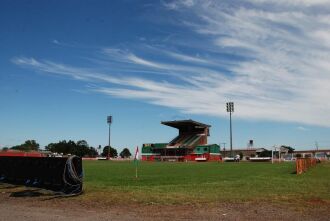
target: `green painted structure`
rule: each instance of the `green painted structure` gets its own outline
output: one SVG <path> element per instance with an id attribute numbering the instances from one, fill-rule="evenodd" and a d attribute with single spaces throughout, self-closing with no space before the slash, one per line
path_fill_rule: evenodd
<path id="1" fill-rule="evenodd" d="M 149 143 L 143 144 L 142 149 L 142 160 L 147 161 L 218 161 L 222 159 L 220 152 L 220 146 L 216 144 L 207 144 L 207 136 L 209 136 L 209 129 L 211 126 L 191 120 L 183 120 L 181 121 L 170 121 L 162 122 L 162 124 L 173 127 L 179 129 L 179 135 L 173 139 L 168 143 Z"/>

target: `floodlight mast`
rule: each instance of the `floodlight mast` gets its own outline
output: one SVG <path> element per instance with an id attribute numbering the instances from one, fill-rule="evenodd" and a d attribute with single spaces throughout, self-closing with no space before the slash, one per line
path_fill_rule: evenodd
<path id="1" fill-rule="evenodd" d="M 233 157 L 232 148 L 232 121 L 231 116 L 233 111 L 234 113 L 234 103 L 232 102 L 227 102 L 226 104 L 227 110 L 227 112 L 231 113 L 230 114 L 230 157 Z"/>
<path id="2" fill-rule="evenodd" d="M 107 116 L 107 122 L 109 126 L 109 133 L 108 148 L 107 155 L 107 159 L 110 159 L 110 144 L 111 130 L 112 118 L 111 114 L 110 116 Z"/>

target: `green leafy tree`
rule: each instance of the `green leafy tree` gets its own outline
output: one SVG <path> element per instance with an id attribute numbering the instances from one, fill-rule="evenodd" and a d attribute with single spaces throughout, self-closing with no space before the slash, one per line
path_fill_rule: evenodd
<path id="1" fill-rule="evenodd" d="M 110 150 L 109 150 L 109 146 L 105 146 L 103 149 L 102 155 L 103 157 L 107 157 L 108 155 L 108 150 L 111 158 L 112 157 L 113 159 L 113 157 L 117 157 L 118 155 L 117 150 L 115 148 L 111 147 L 110 146 Z"/>
<path id="2" fill-rule="evenodd" d="M 98 156 L 98 151 L 95 149 L 97 148 L 91 147 L 89 149 L 89 155 L 90 157 L 94 157 Z"/>
<path id="3" fill-rule="evenodd" d="M 72 152 L 71 150 L 72 154 L 83 157 L 84 156 L 89 156 L 89 153 L 90 151 L 88 143 L 84 140 L 79 140 L 74 146 Z"/>
<path id="4" fill-rule="evenodd" d="M 51 143 L 46 146 L 45 149 L 49 151 L 58 153 L 62 153 L 65 155 L 69 154 L 76 155 L 82 157 L 86 156 L 87 157 L 93 157 L 97 156 L 97 152 L 95 148 L 91 147 L 89 147 L 88 143 L 84 140 L 77 141 L 77 143 L 73 142 L 75 141 L 69 140 L 70 141 L 62 140 L 64 141 L 60 141 L 57 143 Z"/>
<path id="5" fill-rule="evenodd" d="M 11 149 L 23 151 L 35 151 L 39 150 L 39 144 L 34 140 L 26 140 L 24 144 L 18 145 L 11 148 Z"/>
<path id="6" fill-rule="evenodd" d="M 241 161 L 243 158 L 243 153 L 241 152 L 239 153 L 240 159 Z"/>
<path id="7" fill-rule="evenodd" d="M 272 155 L 272 151 L 266 150 L 264 151 L 263 151 L 257 156 L 260 157 L 271 157 Z"/>
<path id="8" fill-rule="evenodd" d="M 285 148 L 288 149 L 288 153 L 294 153 L 294 151 L 295 149 L 290 146 L 282 145 L 281 148 Z"/>
<path id="9" fill-rule="evenodd" d="M 77 144 L 76 142 L 77 146 L 88 147 L 89 146 L 87 142 L 88 141 L 83 140 L 79 140 L 78 142 L 77 140 Z"/>
<path id="10" fill-rule="evenodd" d="M 131 154 L 128 148 L 125 148 L 121 151 L 120 156 L 122 158 L 128 158 L 132 155 Z"/>
<path id="11" fill-rule="evenodd" d="M 49 151 L 59 153 L 63 153 L 65 155 L 69 154 L 73 154 L 75 146 L 76 146 L 75 142 L 70 140 L 69 141 L 63 140 L 56 143 L 51 143 L 46 146 L 45 149 Z"/>

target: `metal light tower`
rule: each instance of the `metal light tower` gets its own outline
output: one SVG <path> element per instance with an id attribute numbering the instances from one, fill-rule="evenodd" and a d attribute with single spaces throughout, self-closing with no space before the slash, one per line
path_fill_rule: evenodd
<path id="1" fill-rule="evenodd" d="M 233 111 L 234 113 L 234 103 L 232 102 L 228 102 L 226 103 L 227 111 L 228 112 L 230 113 L 230 157 L 233 157 L 232 150 L 232 123 L 231 116 Z"/>
<path id="2" fill-rule="evenodd" d="M 108 148 L 107 159 L 110 159 L 110 142 L 111 128 L 112 120 L 112 116 L 110 115 L 111 116 L 107 116 L 107 122 L 109 125 L 109 133 Z"/>

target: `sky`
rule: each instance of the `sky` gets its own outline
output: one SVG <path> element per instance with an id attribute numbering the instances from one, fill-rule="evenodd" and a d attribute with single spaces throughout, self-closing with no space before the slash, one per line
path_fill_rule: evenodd
<path id="1" fill-rule="evenodd" d="M 167 142 L 177 135 L 177 130 L 160 124 L 161 121 L 191 119 L 211 125 L 209 143 L 225 143 L 229 147 L 229 115 L 226 111 L 226 102 L 234 102 L 235 108 L 233 115 L 233 148 L 246 148 L 249 140 L 253 140 L 256 147 L 271 147 L 275 145 L 290 145 L 297 149 L 330 148 L 330 0 L 230 0 L 226 1 L 192 0 L 167 1 L 163 0 L 137 1 L 132 0 L 94 1 L 81 0 L 59 1 L 24 0 L 20 1 L 2 0 L 0 11 L 0 148 L 19 144 L 28 139 L 34 139 L 42 146 L 61 140 L 86 140 L 91 146 L 106 145 L 108 141 L 108 128 L 106 117 L 112 114 L 111 145 L 120 150 L 125 147 L 132 149 L 145 143 Z"/>

